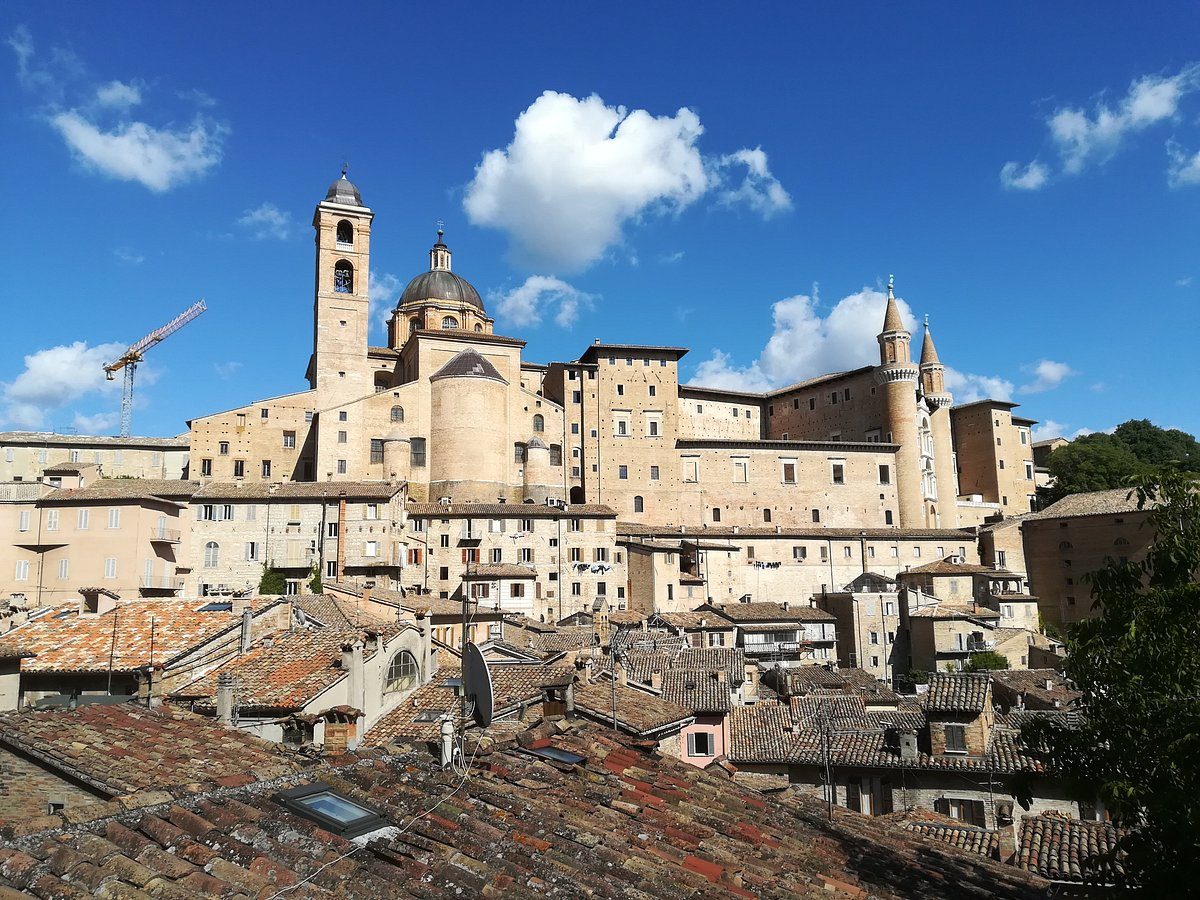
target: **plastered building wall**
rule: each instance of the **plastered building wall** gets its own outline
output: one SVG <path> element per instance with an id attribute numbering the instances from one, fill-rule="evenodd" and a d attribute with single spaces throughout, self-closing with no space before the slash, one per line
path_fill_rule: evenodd
<path id="1" fill-rule="evenodd" d="M 187 439 L 89 438 L 80 436 L 17 432 L 0 432 L 0 482 L 38 480 L 46 467 L 64 463 L 96 464 L 105 477 L 182 479 L 188 471 L 189 452 Z"/>

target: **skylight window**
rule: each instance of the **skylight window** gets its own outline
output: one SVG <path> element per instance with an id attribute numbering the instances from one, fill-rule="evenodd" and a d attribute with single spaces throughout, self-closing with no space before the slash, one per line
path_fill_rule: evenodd
<path id="1" fill-rule="evenodd" d="M 528 752 L 535 756 L 549 761 L 561 763 L 569 765 L 576 765 L 585 761 L 586 757 L 580 755 L 554 746 L 548 746 L 537 748 L 529 749 Z"/>
<path id="2" fill-rule="evenodd" d="M 437 709 L 427 709 L 421 711 L 415 718 L 415 722 L 430 723 L 439 721 L 441 717 L 445 714 L 445 710 Z"/>
<path id="3" fill-rule="evenodd" d="M 274 798 L 294 813 L 310 820 L 331 832 L 347 838 L 353 838 L 382 827 L 388 823 L 381 815 L 340 793 L 325 783 L 318 782 L 279 792 Z"/>
<path id="4" fill-rule="evenodd" d="M 203 612 L 231 612 L 233 608 L 232 601 L 214 601 L 205 604 L 204 606 L 200 607 L 198 611 Z"/>

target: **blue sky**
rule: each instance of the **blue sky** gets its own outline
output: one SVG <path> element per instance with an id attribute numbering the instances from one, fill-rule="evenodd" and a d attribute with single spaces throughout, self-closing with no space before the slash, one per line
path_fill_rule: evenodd
<path id="1" fill-rule="evenodd" d="M 382 316 L 406 281 L 424 269 L 436 219 L 444 219 L 457 270 L 483 293 L 502 333 L 525 337 L 530 360 L 573 359 L 594 339 L 690 346 L 682 374 L 708 383 L 758 389 L 872 361 L 888 273 L 915 320 L 928 313 L 957 397 L 1007 396 L 1056 433 L 1106 429 L 1133 416 L 1200 432 L 1195 334 L 1200 318 L 1200 7 L 1194 4 L 816 5 L 639 4 L 607 9 L 577 5 L 208 5 L 195 17 L 168 3 L 0 7 L 0 147 L 7 214 L 0 221 L 7 351 L 0 359 L 0 426 L 113 431 L 120 396 L 98 374 L 102 360 L 203 296 L 210 311 L 152 352 L 139 385 L 136 433 L 178 433 L 187 418 L 301 388 L 311 343 L 312 211 L 345 159 L 375 216 L 371 272 L 378 303 L 373 341 L 383 344 Z"/>

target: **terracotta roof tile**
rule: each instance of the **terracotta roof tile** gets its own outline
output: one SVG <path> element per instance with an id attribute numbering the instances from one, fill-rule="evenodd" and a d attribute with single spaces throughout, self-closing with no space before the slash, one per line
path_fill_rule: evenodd
<path id="1" fill-rule="evenodd" d="M 409 502 L 406 506 L 409 517 L 430 518 L 508 518 L 512 519 L 533 518 L 615 518 L 616 512 L 608 506 L 592 504 L 572 504 L 563 508 L 534 504 L 519 503 L 508 504 L 459 502 L 450 504 Z"/>
<path id="2" fill-rule="evenodd" d="M 615 690 L 616 695 L 618 724 L 636 734 L 644 735 L 687 722 L 693 715 L 692 710 L 654 694 L 628 685 L 617 684 Z M 597 720 L 611 723 L 613 716 L 613 704 L 614 686 L 610 679 L 602 679 L 590 683 L 577 682 L 574 689 L 575 710 Z"/>
<path id="3" fill-rule="evenodd" d="M 1124 833 L 1109 823 L 1086 822 L 1047 812 L 1039 816 L 1025 816 L 1021 819 L 1017 866 L 1051 880 L 1080 883 L 1085 881 L 1112 884 L 1124 881 L 1124 854 L 1116 848 Z"/>
<path id="4" fill-rule="evenodd" d="M 54 491 L 44 497 L 40 502 L 45 504 L 68 503 L 103 500 L 134 500 L 157 499 L 186 500 L 195 494 L 200 486 L 200 482 L 173 479 L 114 478 L 100 478 L 81 488 L 65 488 Z"/>
<path id="5" fill-rule="evenodd" d="M 836 621 L 835 617 L 828 612 L 803 604 L 788 604 L 765 601 L 760 602 L 734 603 L 701 607 L 702 610 L 711 610 L 735 623 L 759 623 L 779 621 L 812 622 L 819 621 Z"/>
<path id="6" fill-rule="evenodd" d="M 1131 488 L 1120 488 L 1108 490 L 1068 495 L 1043 510 L 1025 516 L 1026 521 L 1084 516 L 1119 514 L 1137 512 L 1137 499 L 1136 494 L 1131 495 Z"/>
<path id="7" fill-rule="evenodd" d="M 297 482 L 274 483 L 250 481 L 237 482 L 209 482 L 194 493 L 193 500 L 228 500 L 305 499 L 318 500 L 323 498 L 357 500 L 388 500 L 403 489 L 403 483 L 376 481 Z"/>
<path id="8" fill-rule="evenodd" d="M 992 680 L 990 674 L 980 673 L 934 673 L 929 680 L 929 689 L 925 696 L 926 709 L 932 712 L 953 713 L 980 713 L 988 703 Z"/>

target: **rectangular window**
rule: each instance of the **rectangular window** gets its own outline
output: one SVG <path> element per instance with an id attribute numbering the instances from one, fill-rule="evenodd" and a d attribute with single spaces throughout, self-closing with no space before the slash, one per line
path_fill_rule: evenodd
<path id="1" fill-rule="evenodd" d="M 966 726 L 961 724 L 945 724 L 945 740 L 946 752 L 961 753 L 967 752 L 966 733 Z"/>
<path id="2" fill-rule="evenodd" d="M 582 560 L 582 548 L 576 547 L 572 547 L 570 550 L 570 561 L 574 563 L 581 562 Z"/>
<path id="3" fill-rule="evenodd" d="M 616 384 L 616 392 L 618 396 L 624 396 L 624 384 Z"/>
<path id="4" fill-rule="evenodd" d="M 490 552 L 490 562 L 494 564 L 499 564 L 503 562 L 503 552 L 502 548 L 492 548 Z"/>
<path id="5" fill-rule="evenodd" d="M 660 471 L 658 466 L 650 466 L 650 480 L 660 480 Z"/>
<path id="6" fill-rule="evenodd" d="M 347 443 L 347 431 L 338 431 L 337 436 L 337 443 L 342 444 Z"/>
<path id="7" fill-rule="evenodd" d="M 841 485 L 845 484 L 845 479 L 844 464 L 838 463 L 834 463 L 832 466 L 832 483 L 836 485 Z"/>
<path id="8" fill-rule="evenodd" d="M 46 520 L 46 527 L 47 531 L 57 531 L 59 526 L 59 510 L 52 509 L 47 511 Z"/>
<path id="9" fill-rule="evenodd" d="M 261 472 L 262 478 L 266 479 L 271 477 L 271 460 L 261 460 Z"/>
<path id="10" fill-rule="evenodd" d="M 653 397 L 656 396 L 656 385 L 650 385 L 648 389 L 649 391 L 649 396 Z"/>
<path id="11" fill-rule="evenodd" d="M 337 474 L 347 474 L 347 461 L 344 459 L 340 459 L 336 461 Z"/>
<path id="12" fill-rule="evenodd" d="M 781 479 L 783 484 L 796 484 L 796 461 L 783 461 L 781 467 Z"/>
<path id="13" fill-rule="evenodd" d="M 283 449 L 295 449 L 296 443 L 296 431 L 283 431 L 282 444 Z"/>
<path id="14" fill-rule="evenodd" d="M 647 419 L 648 436 L 653 437 L 659 436 L 660 432 L 660 423 L 658 419 L 654 418 Z"/>
<path id="15" fill-rule="evenodd" d="M 252 562 L 258 560 L 258 542 L 245 542 L 245 559 Z"/>
<path id="16" fill-rule="evenodd" d="M 348 420 L 348 412 L 344 410 L 339 411 L 338 417 L 339 421 L 344 422 Z"/>
<path id="17" fill-rule="evenodd" d="M 230 446 L 229 442 L 225 441 L 221 441 L 219 444 L 219 455 L 225 456 L 229 454 Z"/>
<path id="18" fill-rule="evenodd" d="M 201 471 L 200 473 L 202 477 L 212 477 L 212 458 L 205 458 L 201 460 Z"/>
<path id="19" fill-rule="evenodd" d="M 337 577 L 337 564 L 336 560 L 331 560 L 326 562 L 326 577 L 332 579 Z"/>
<path id="20" fill-rule="evenodd" d="M 572 398 L 574 403 L 578 404 L 581 403 L 581 391 L 573 391 Z"/>
<path id="21" fill-rule="evenodd" d="M 235 478 L 240 478 L 244 477 L 245 469 L 245 460 L 234 460 L 233 473 Z"/>
<path id="22" fill-rule="evenodd" d="M 803 546 L 793 546 L 792 550 L 794 559 L 798 561 L 804 561 L 807 557 L 807 548 Z"/>
<path id="23" fill-rule="evenodd" d="M 748 483 L 748 460 L 744 459 L 735 459 L 733 462 L 733 479 L 735 483 Z"/>
<path id="24" fill-rule="evenodd" d="M 28 532 L 30 529 L 31 515 L 31 511 L 27 510 L 21 510 L 18 515 L 18 530 L 21 532 Z"/>
<path id="25" fill-rule="evenodd" d="M 686 483 L 697 483 L 699 480 L 699 460 L 693 458 L 683 459 L 683 481 Z"/>
<path id="26" fill-rule="evenodd" d="M 509 594 L 510 598 L 523 598 L 525 595 L 525 585 L 522 583 L 512 583 L 510 586 L 510 590 Z"/>
<path id="27" fill-rule="evenodd" d="M 104 562 L 104 577 L 110 579 L 116 578 L 117 561 L 115 557 L 107 557 Z"/>
<path id="28" fill-rule="evenodd" d="M 890 476 L 890 466 L 881 464 L 878 468 L 879 476 L 879 483 L 885 485 L 891 483 Z"/>
<path id="29" fill-rule="evenodd" d="M 625 465 L 618 465 L 618 478 L 622 480 L 628 480 L 628 467 Z"/>
<path id="30" fill-rule="evenodd" d="M 411 465 L 414 467 L 424 467 L 426 464 L 426 443 L 424 438 L 414 438 L 410 439 L 411 457 Z"/>
<path id="31" fill-rule="evenodd" d="M 327 537 L 330 538 L 336 538 L 339 534 L 339 523 L 335 521 L 326 523 Z"/>
<path id="32" fill-rule="evenodd" d="M 594 548 L 593 561 L 597 562 L 607 563 L 609 558 L 609 553 L 607 548 L 602 547 Z"/>
<path id="33" fill-rule="evenodd" d="M 369 540 L 364 542 L 364 556 L 368 558 L 376 558 L 380 555 L 379 550 L 379 541 Z"/>
<path id="34" fill-rule="evenodd" d="M 526 564 L 533 564 L 533 552 L 532 548 L 526 548 L 519 548 L 519 562 Z"/>
<path id="35" fill-rule="evenodd" d="M 708 732 L 693 732 L 688 735 L 688 750 L 689 756 L 696 757 L 710 757 L 714 755 L 714 743 L 713 735 Z"/>
<path id="36" fill-rule="evenodd" d="M 370 439 L 369 464 L 382 464 L 384 461 L 384 443 L 382 439 Z"/>
<path id="37" fill-rule="evenodd" d="M 29 560 L 16 560 L 14 578 L 17 581 L 27 581 L 29 574 Z"/>
<path id="38" fill-rule="evenodd" d="M 843 547 L 843 558 L 852 558 L 852 550 L 851 546 L 847 545 Z"/>
<path id="39" fill-rule="evenodd" d="M 575 435 L 579 435 L 579 423 L 571 423 L 571 429 L 570 433 Z"/>
<path id="40" fill-rule="evenodd" d="M 260 415 L 261 419 L 267 419 L 269 416 L 269 410 L 266 408 L 262 408 L 260 411 Z"/>
<path id="41" fill-rule="evenodd" d="M 582 584 L 579 582 L 572 582 L 571 589 L 571 596 L 582 596 Z"/>
<path id="42" fill-rule="evenodd" d="M 69 561 L 66 557 L 59 560 L 58 575 L 59 580 L 67 580 L 69 576 Z"/>
<path id="43" fill-rule="evenodd" d="M 107 527 L 110 529 L 116 529 L 120 527 L 120 509 L 115 507 L 108 510 L 108 523 Z"/>
<path id="44" fill-rule="evenodd" d="M 892 601 L 885 601 L 883 605 L 884 609 L 884 616 L 895 616 L 895 603 Z"/>
<path id="45" fill-rule="evenodd" d="M 77 510 L 77 530 L 86 530 L 89 528 L 90 520 L 90 510 L 85 508 Z"/>

